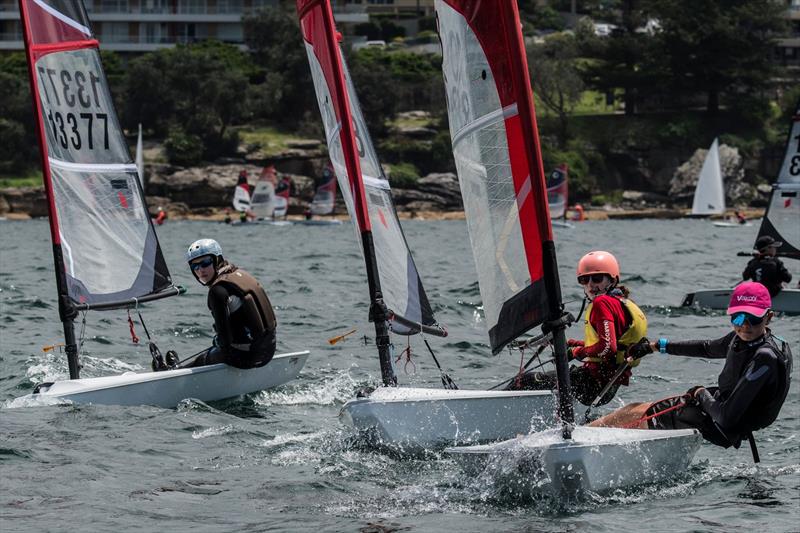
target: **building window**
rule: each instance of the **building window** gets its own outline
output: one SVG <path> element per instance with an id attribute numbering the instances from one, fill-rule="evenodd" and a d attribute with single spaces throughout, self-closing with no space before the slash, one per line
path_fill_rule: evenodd
<path id="1" fill-rule="evenodd" d="M 187 14 L 206 14 L 208 11 L 206 5 L 206 0 L 180 0 L 178 4 L 178 13 Z"/>

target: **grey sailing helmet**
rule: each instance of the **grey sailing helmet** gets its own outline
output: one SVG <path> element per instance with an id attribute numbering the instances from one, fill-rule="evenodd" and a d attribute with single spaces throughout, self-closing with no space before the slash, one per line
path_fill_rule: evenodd
<path id="1" fill-rule="evenodd" d="M 201 239 L 192 243 L 189 247 L 185 255 L 187 264 L 195 259 L 203 256 L 210 255 L 217 257 L 222 258 L 222 249 L 218 242 L 212 239 Z"/>

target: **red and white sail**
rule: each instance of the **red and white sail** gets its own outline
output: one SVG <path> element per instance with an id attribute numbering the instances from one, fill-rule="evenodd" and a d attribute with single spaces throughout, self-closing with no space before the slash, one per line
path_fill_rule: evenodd
<path id="1" fill-rule="evenodd" d="M 354 220 L 364 254 L 361 233 L 371 232 L 383 300 L 394 316 L 391 323 L 393 332 L 403 334 L 416 332 L 420 329 L 412 324 L 434 326 L 436 322 L 396 214 L 390 187 L 375 153 L 338 41 L 328 3 L 323 0 L 297 0 L 297 6 L 304 40 L 325 130 L 330 158 L 348 210 Z"/>
<path id="2" fill-rule="evenodd" d="M 568 165 L 565 163 L 558 166 L 550 175 L 547 180 L 547 187 L 548 203 L 551 219 L 557 219 L 566 218 L 566 214 L 568 202 Z"/>
<path id="3" fill-rule="evenodd" d="M 543 242 L 553 240 L 538 136 L 524 46 L 516 6 L 506 0 L 435 0 L 443 52 L 443 66 L 452 143 L 475 261 L 492 350 L 496 354 L 511 340 L 546 320 L 550 306 L 544 278 Z"/>
<path id="4" fill-rule="evenodd" d="M 798 103 L 791 125 L 784 158 L 777 180 L 773 185 L 770 202 L 759 230 L 758 237 L 768 235 L 783 244 L 778 249 L 779 253 L 795 258 L 800 258 L 800 103 Z"/>
<path id="5" fill-rule="evenodd" d="M 60 293 L 73 305 L 109 305 L 156 293 L 171 285 L 171 280 L 146 208 L 137 170 L 118 120 L 99 55 L 99 44 L 92 33 L 86 11 L 81 0 L 20 0 L 20 9 L 42 154 L 43 176 L 48 199 L 51 233 L 56 259 L 56 270 Z"/>

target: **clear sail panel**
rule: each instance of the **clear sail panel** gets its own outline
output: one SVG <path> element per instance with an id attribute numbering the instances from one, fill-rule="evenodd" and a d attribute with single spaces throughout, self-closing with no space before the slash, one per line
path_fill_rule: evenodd
<path id="1" fill-rule="evenodd" d="M 351 183 L 354 179 L 361 179 L 365 190 L 368 215 L 370 222 L 383 299 L 390 310 L 408 320 L 426 325 L 435 325 L 435 320 L 401 228 L 392 199 L 390 185 L 384 175 L 373 146 L 351 81 L 344 66 L 345 81 L 356 138 L 356 145 L 362 177 L 348 177 L 345 157 L 340 136 L 341 129 L 323 69 L 311 44 L 305 43 L 317 97 L 325 128 L 331 161 L 340 186 L 345 203 L 354 223 L 357 241 L 361 245 L 361 235 L 356 223 L 355 208 Z M 410 333 L 409 328 L 393 321 L 392 330 L 398 334 Z M 345 60 L 340 56 L 343 66 Z"/>

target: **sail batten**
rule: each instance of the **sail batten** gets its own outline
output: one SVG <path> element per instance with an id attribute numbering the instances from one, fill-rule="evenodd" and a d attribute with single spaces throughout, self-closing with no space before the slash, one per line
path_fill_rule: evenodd
<path id="1" fill-rule="evenodd" d="M 146 207 L 137 169 L 118 120 L 99 55 L 99 44 L 92 34 L 88 17 L 81 0 L 20 0 L 34 106 L 39 128 L 44 182 L 47 194 L 59 292 L 74 307 L 89 308 L 163 293 L 172 283 Z"/>
<path id="2" fill-rule="evenodd" d="M 429 332 L 444 333 L 436 328 L 436 321 L 398 219 L 388 180 L 384 174 L 368 132 L 360 107 L 357 96 L 339 45 L 323 19 L 323 9 L 329 9 L 328 3 L 299 0 L 298 7 L 307 54 L 327 140 L 332 167 L 339 184 L 347 209 L 354 221 L 362 254 L 374 254 L 381 299 L 389 309 L 392 331 L 399 334 L 413 334 L 424 328 L 432 328 Z M 365 250 L 363 234 L 369 232 L 374 250 Z"/>

